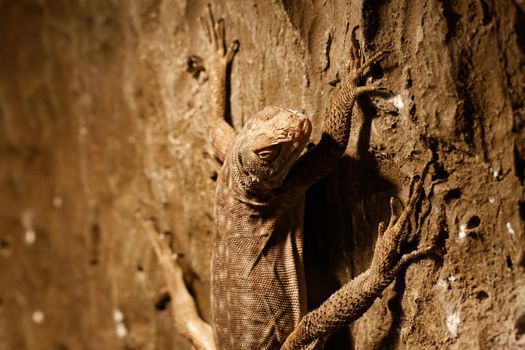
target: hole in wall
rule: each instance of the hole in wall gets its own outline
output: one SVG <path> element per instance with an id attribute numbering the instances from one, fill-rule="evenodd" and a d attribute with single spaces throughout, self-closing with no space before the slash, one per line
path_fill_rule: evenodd
<path id="1" fill-rule="evenodd" d="M 193 77 L 193 78 L 198 79 L 200 75 L 201 72 L 204 71 L 203 59 L 201 57 L 194 55 L 192 55 L 187 58 L 186 63 L 186 71 L 190 73 Z"/>
<path id="2" fill-rule="evenodd" d="M 432 179 L 433 181 L 438 180 L 443 180 L 448 179 L 449 175 L 449 172 L 444 168 L 443 164 L 438 164 L 440 165 L 436 166 L 435 171 L 432 175 Z"/>
<path id="3" fill-rule="evenodd" d="M 155 309 L 158 311 L 162 311 L 166 310 L 167 306 L 171 300 L 171 296 L 170 295 L 167 291 L 160 294 L 155 303 Z"/>
<path id="4" fill-rule="evenodd" d="M 370 76 L 374 78 L 375 79 L 379 79 L 383 77 L 384 75 L 384 71 L 382 66 L 378 63 L 375 63 L 371 65 L 369 71 L 370 72 Z"/>
<path id="5" fill-rule="evenodd" d="M 525 12 L 521 10 L 522 9 L 518 6 L 517 2 L 515 2 L 515 6 L 516 16 L 515 20 L 514 33 L 515 31 L 517 37 L 516 40 L 518 45 L 516 46 L 522 51 L 520 52 L 525 53 Z"/>
<path id="6" fill-rule="evenodd" d="M 143 266 L 142 264 L 138 264 L 136 268 L 137 271 L 139 272 L 143 272 L 144 270 Z"/>
<path id="7" fill-rule="evenodd" d="M 211 180 L 215 182 L 215 180 L 216 182 L 218 177 L 218 173 L 217 171 L 213 171 L 210 177 Z"/>
<path id="8" fill-rule="evenodd" d="M 522 314 L 516 321 L 515 325 L 516 331 L 516 338 L 517 340 L 523 336 L 524 333 L 525 335 L 525 314 Z"/>
<path id="9" fill-rule="evenodd" d="M 511 257 L 507 255 L 506 260 L 506 264 L 508 268 L 512 268 L 513 264 L 512 258 Z"/>
<path id="10" fill-rule="evenodd" d="M 516 144 L 514 146 L 514 164 L 516 176 L 517 176 L 521 184 L 524 184 L 525 178 L 525 151 L 523 150 L 519 150 Z"/>
<path id="11" fill-rule="evenodd" d="M 447 204 L 454 200 L 456 200 L 460 198 L 462 194 L 461 189 L 457 188 L 455 188 L 447 191 L 447 192 L 444 196 L 444 200 Z"/>
<path id="12" fill-rule="evenodd" d="M 411 88 L 413 84 L 413 82 L 412 78 L 408 77 L 405 83 L 407 88 Z"/>
<path id="13" fill-rule="evenodd" d="M 471 217 L 468 219 L 466 228 L 470 230 L 479 227 L 481 220 L 479 216 L 475 215 Z"/>
<path id="14" fill-rule="evenodd" d="M 443 7 L 444 17 L 446 19 L 447 27 L 447 32 L 445 38 L 447 42 L 453 37 L 455 36 L 457 31 L 457 27 L 460 22 L 462 18 L 461 14 L 455 11 L 453 7 L 452 2 L 444 1 L 442 4 Z"/>
<path id="15" fill-rule="evenodd" d="M 483 290 L 481 290 L 476 293 L 476 298 L 478 301 L 482 301 L 488 298 L 488 293 Z"/>
<path id="16" fill-rule="evenodd" d="M 485 25 L 489 24 L 492 18 L 492 15 L 489 9 L 488 5 L 486 1 L 482 0 L 481 2 L 482 10 L 482 24 Z"/>
<path id="17" fill-rule="evenodd" d="M 165 238 L 163 238 L 167 241 L 171 241 L 174 236 L 173 232 L 170 230 L 165 230 L 161 232 L 163 233 L 161 234 L 163 234 Z"/>
<path id="18" fill-rule="evenodd" d="M 99 247 L 101 236 L 101 230 L 99 224 L 95 222 L 91 225 L 90 229 L 91 241 L 91 245 L 89 263 L 92 267 L 98 265 L 99 261 Z"/>
<path id="19" fill-rule="evenodd" d="M 4 251 L 9 250 L 10 246 L 9 242 L 8 242 L 4 239 L 0 239 L 0 250 Z"/>

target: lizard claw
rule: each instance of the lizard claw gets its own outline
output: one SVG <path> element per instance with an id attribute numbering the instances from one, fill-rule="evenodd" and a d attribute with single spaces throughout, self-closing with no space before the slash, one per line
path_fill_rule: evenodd
<path id="1" fill-rule="evenodd" d="M 201 16 L 199 19 L 207 38 L 209 43 L 211 46 L 213 51 L 220 51 L 222 50 L 221 54 L 224 55 L 224 20 L 220 19 L 216 22 L 213 15 L 210 4 L 208 4 L 208 14 L 205 18 Z"/>
<path id="2" fill-rule="evenodd" d="M 355 95 L 358 96 L 365 93 L 372 93 L 385 95 L 389 95 L 391 96 L 395 94 L 390 90 L 384 87 L 379 86 L 375 85 L 366 85 L 364 86 L 359 86 L 355 88 Z"/>
<path id="3" fill-rule="evenodd" d="M 356 32 L 359 27 L 360 26 L 357 26 L 353 28 L 351 36 L 350 58 L 350 63 L 348 67 L 348 73 L 352 73 L 350 72 L 357 70 L 360 66 L 361 65 L 360 60 L 361 58 L 359 50 L 359 43 L 356 37 Z"/>
<path id="4" fill-rule="evenodd" d="M 228 63 L 230 63 L 233 59 L 233 58 L 238 51 L 240 45 L 239 40 L 235 39 L 230 45 L 228 48 L 226 55 L 227 64 Z"/>
<path id="5" fill-rule="evenodd" d="M 201 19 L 201 22 L 204 24 L 209 41 L 212 46 L 213 49 L 216 50 L 218 49 L 218 44 L 217 29 L 216 25 L 211 8 L 211 4 L 208 4 L 208 15 L 205 19 Z"/>
<path id="6" fill-rule="evenodd" d="M 208 3 L 208 15 L 206 19 L 200 18 L 202 26 L 203 26 L 208 38 L 210 44 L 215 54 L 222 57 L 229 54 L 230 49 L 234 45 L 230 45 L 230 48 L 226 52 L 225 27 L 225 23 L 223 17 L 215 21 L 211 7 Z"/>
<path id="7" fill-rule="evenodd" d="M 421 248 L 415 251 L 413 251 L 402 256 L 397 263 L 390 273 L 394 276 L 403 268 L 409 264 L 424 257 L 431 255 L 435 255 L 442 256 L 436 251 L 440 249 L 431 245 L 430 247 Z"/>
<path id="8" fill-rule="evenodd" d="M 409 184 L 409 192 L 408 196 L 409 200 L 413 197 L 414 191 L 414 187 L 416 183 L 416 182 L 419 178 L 419 175 L 416 175 L 412 177 Z"/>
<path id="9" fill-rule="evenodd" d="M 215 45 L 216 49 L 219 53 L 220 54 L 224 55 L 225 47 L 225 32 L 224 19 L 220 18 L 217 23 L 216 23 L 214 28 L 216 35 L 216 37 L 217 41 Z"/>
<path id="10" fill-rule="evenodd" d="M 382 271 L 386 271 L 394 266 L 399 254 L 400 244 L 406 224 L 413 212 L 421 191 L 425 177 L 428 171 L 431 162 L 427 162 L 420 176 L 415 176 L 411 179 L 409 187 L 409 197 L 406 206 L 401 214 L 397 215 L 395 211 L 395 199 L 391 196 L 390 203 L 390 220 L 386 230 L 383 223 L 379 225 L 379 232 L 372 262 L 372 267 L 377 270 Z M 417 256 L 428 254 L 427 248 L 414 252 L 406 256 L 401 257 L 402 261 L 409 261 Z"/>
<path id="11" fill-rule="evenodd" d="M 387 46 L 382 48 L 375 53 L 365 62 L 361 64 L 361 57 L 359 43 L 356 37 L 356 33 L 358 26 L 353 29 L 351 36 L 350 61 L 347 70 L 347 75 L 352 85 L 357 87 L 356 96 L 364 93 L 373 92 L 391 94 L 391 91 L 380 87 L 371 85 L 359 86 L 359 81 L 365 74 L 370 67 L 378 62 L 382 58 L 391 51 Z"/>
<path id="12" fill-rule="evenodd" d="M 240 41 L 236 40 L 226 48 L 225 22 L 223 18 L 221 18 L 216 21 L 213 15 L 210 3 L 208 6 L 208 12 L 207 16 L 198 18 L 205 33 L 212 51 L 211 56 L 209 61 L 213 61 L 221 64 L 222 65 L 231 63 L 235 54 L 238 50 Z"/>
<path id="13" fill-rule="evenodd" d="M 389 227 L 393 226 L 397 220 L 398 218 L 398 216 L 395 211 L 395 199 L 394 197 L 390 197 L 389 206 L 390 204 L 390 220 L 388 226 Z"/>

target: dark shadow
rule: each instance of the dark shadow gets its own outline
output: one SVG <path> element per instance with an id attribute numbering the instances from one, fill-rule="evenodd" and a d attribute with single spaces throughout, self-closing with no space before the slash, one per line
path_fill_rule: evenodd
<path id="1" fill-rule="evenodd" d="M 389 213 L 389 197 L 397 191 L 394 185 L 380 175 L 377 162 L 368 151 L 371 130 L 372 118 L 378 114 L 369 98 L 360 98 L 359 105 L 364 115 L 363 125 L 353 125 L 360 128 L 358 140 L 358 158 L 343 157 L 332 173 L 311 187 L 306 194 L 305 217 L 305 264 L 308 294 L 309 309 L 317 307 L 342 285 L 338 278 L 350 279 L 367 269 L 371 259 L 377 234 L 377 227 L 380 221 L 387 221 Z M 341 349 L 353 348 L 352 337 L 347 327 L 331 336 L 324 349 Z M 337 276 L 335 271 L 345 271 Z"/>

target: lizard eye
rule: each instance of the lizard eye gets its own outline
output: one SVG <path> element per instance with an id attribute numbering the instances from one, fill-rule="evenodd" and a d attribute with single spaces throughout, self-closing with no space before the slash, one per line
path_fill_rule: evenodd
<path id="1" fill-rule="evenodd" d="M 279 154 L 281 150 L 281 144 L 276 144 L 278 145 L 274 145 L 262 148 L 255 151 L 254 152 L 260 159 L 265 161 L 270 162 L 276 159 Z"/>

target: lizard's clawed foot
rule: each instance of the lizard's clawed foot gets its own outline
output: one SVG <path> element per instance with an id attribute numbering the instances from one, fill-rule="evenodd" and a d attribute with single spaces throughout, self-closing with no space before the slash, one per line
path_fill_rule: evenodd
<path id="1" fill-rule="evenodd" d="M 402 213 L 398 216 L 395 212 L 395 200 L 392 196 L 390 200 L 390 220 L 388 226 L 381 222 L 378 229 L 378 238 L 376 244 L 372 265 L 373 268 L 386 272 L 394 267 L 400 252 L 400 246 L 406 224 L 414 211 L 418 199 L 427 173 L 432 162 L 431 160 L 425 166 L 420 176 L 414 176 L 411 180 L 409 187 L 409 196 L 407 204 Z M 409 260 L 413 259 L 420 255 L 425 255 L 429 253 L 425 250 L 414 252 L 414 256 L 406 255 Z"/>
<path id="2" fill-rule="evenodd" d="M 237 52 L 238 52 L 240 44 L 238 40 L 236 38 L 230 45 L 228 48 L 226 55 L 227 62 L 230 63 Z"/>
<path id="3" fill-rule="evenodd" d="M 212 56 L 216 56 L 216 58 L 221 59 L 222 63 L 226 64 L 230 64 L 239 48 L 239 40 L 234 40 L 226 49 L 225 30 L 224 19 L 215 20 L 211 9 L 211 5 L 208 3 L 208 15 L 205 19 L 201 17 L 200 20 L 206 34 L 212 50 Z"/>
<path id="4" fill-rule="evenodd" d="M 371 93 L 392 94 L 392 92 L 386 88 L 375 85 L 369 85 L 359 86 L 359 83 L 371 66 L 376 63 L 387 54 L 391 51 L 385 48 L 384 48 L 375 53 L 365 62 L 361 64 L 361 58 L 358 41 L 356 37 L 356 31 L 358 27 L 356 26 L 352 32 L 351 39 L 350 62 L 347 71 L 348 76 L 351 84 L 355 86 L 355 96 L 367 93 Z"/>
<path id="5" fill-rule="evenodd" d="M 211 8 L 211 5 L 208 5 L 208 14 L 205 18 L 201 17 L 199 19 L 202 27 L 205 33 L 211 48 L 211 53 L 206 60 L 196 55 L 189 56 L 186 63 L 186 70 L 192 74 L 197 79 L 202 71 L 213 71 L 212 74 L 221 74 L 218 72 L 225 72 L 228 66 L 232 61 L 240 46 L 239 41 L 235 39 L 226 49 L 225 30 L 224 20 L 222 18 L 217 21 L 215 21 Z"/>

